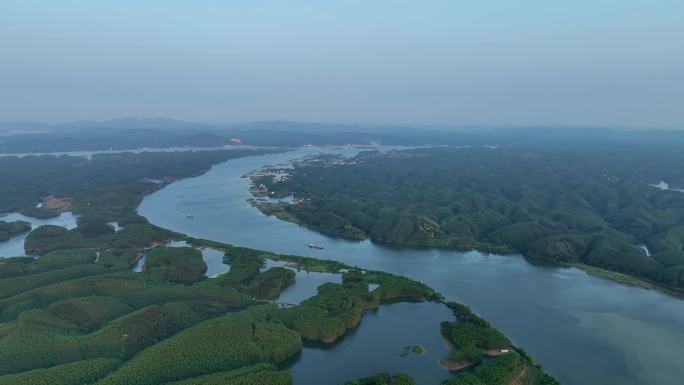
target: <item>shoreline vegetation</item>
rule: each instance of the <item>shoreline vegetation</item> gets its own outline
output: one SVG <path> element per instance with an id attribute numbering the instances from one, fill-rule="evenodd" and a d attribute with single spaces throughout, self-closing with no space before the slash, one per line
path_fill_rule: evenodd
<path id="1" fill-rule="evenodd" d="M 466 306 L 453 302 L 448 302 L 444 304 L 451 309 L 455 317 L 456 322 L 446 321 L 441 323 L 440 332 L 451 348 L 451 354 L 440 361 L 440 365 L 451 371 L 459 374 L 445 381 L 443 385 L 497 384 L 532 383 L 536 384 L 553 385 L 559 384 L 557 380 L 545 373 L 524 350 L 514 346 L 507 338 L 484 319 L 476 315 Z M 474 368 L 467 373 L 461 372 L 467 368 Z"/>
<path id="2" fill-rule="evenodd" d="M 558 266 L 573 267 L 581 270 L 590 275 L 601 278 L 610 280 L 621 284 L 641 288 L 647 290 L 654 290 L 678 298 L 684 298 L 684 289 L 674 287 L 635 276 L 581 263 L 550 262 L 544 259 L 533 258 L 522 255 L 526 259 L 539 262 L 550 263 Z M 308 228 L 315 231 L 321 231 L 316 227 L 304 222 L 284 209 L 289 203 L 261 201 L 257 199 L 250 199 L 249 203 L 258 210 L 264 214 Z M 484 253 L 503 255 L 519 254 L 505 249 L 491 247 L 457 248 L 434 246 L 409 245 L 405 247 L 429 248 L 433 248 L 466 252 L 473 250 Z M 340 235 L 322 232 L 322 233 L 333 237 L 338 236 L 342 238 L 361 241 L 368 239 L 373 242 L 377 242 L 369 237 L 349 238 Z M 386 244 L 390 246 L 405 246 L 400 244 Z"/>
<path id="3" fill-rule="evenodd" d="M 561 264 L 562 266 L 573 267 L 583 271 L 587 274 L 604 279 L 610 280 L 620 284 L 640 288 L 646 290 L 652 290 L 658 292 L 677 298 L 684 299 L 684 289 L 677 288 L 651 281 L 638 277 L 597 267 L 579 263 L 574 263 L 572 264 Z"/>
<path id="4" fill-rule="evenodd" d="M 291 162 L 292 168 L 273 166 L 249 174 L 254 198 L 249 202 L 263 213 L 333 236 L 399 246 L 439 248 L 463 251 L 474 250 L 502 255 L 520 254 L 532 261 L 540 261 L 579 268 L 590 274 L 625 284 L 656 290 L 678 297 L 684 296 L 684 211 L 684 194 L 675 189 L 663 190 L 652 187 L 653 175 L 663 175 L 672 180 L 684 180 L 675 160 L 684 161 L 684 155 L 667 147 L 628 160 L 628 154 L 608 147 L 597 146 L 583 150 L 581 165 L 567 160 L 578 155 L 558 144 L 545 149 L 527 147 L 513 148 L 435 148 L 363 153 L 351 158 L 327 155 L 304 158 Z M 652 169 L 660 162 L 662 166 L 657 170 Z M 645 160 L 648 155 L 658 158 Z"/>
<path id="5" fill-rule="evenodd" d="M 6 241 L 15 236 L 25 233 L 29 232 L 31 229 L 31 224 L 25 221 L 11 221 L 13 222 L 2 221 L 2 217 L 0 215 L 0 242 Z"/>
<path id="6" fill-rule="evenodd" d="M 69 230 L 56 226 L 40 226 L 29 233 L 24 247 L 36 257 L 10 257 L 0 259 L 0 384 L 103 385 L 142 385 L 219 383 L 229 385 L 251 383 L 292 384 L 290 373 L 277 367 L 302 350 L 302 339 L 331 343 L 358 325 L 366 311 L 394 301 L 444 301 L 441 295 L 422 283 L 388 273 L 361 269 L 332 261 L 260 251 L 187 236 L 152 225 L 135 211 L 143 196 L 164 185 L 148 182 L 148 178 L 165 178 L 169 181 L 202 173 L 226 157 L 198 153 L 173 156 L 166 154 L 150 156 L 143 154 L 124 157 L 96 157 L 88 161 L 59 158 L 55 176 L 42 181 L 57 196 L 69 196 L 78 218 L 77 228 Z M 293 271 L 277 266 L 261 272 L 265 259 L 280 260 L 304 270 L 342 274 L 342 283 L 325 283 L 318 288 L 317 294 L 295 306 L 258 303 L 274 299 L 295 280 Z M 223 251 L 231 270 L 212 278 L 203 277 L 207 267 L 198 248 L 208 247 Z M 359 384 L 413 384 L 409 376 L 380 374 Z M 0 200 L 2 209 L 21 207 L 21 202 L 32 202 L 44 193 L 28 188 L 21 201 Z M 143 250 L 147 256 L 144 272 L 131 271 Z M 49 184 L 62 176 L 71 176 L 74 186 Z M 169 241 L 184 241 L 193 247 L 168 248 L 163 245 Z M 47 164 L 40 158 L 23 159 L 30 164 Z M 529 377 L 528 384 L 543 384 L 535 377 Z M 534 366 L 530 358 L 521 356 L 521 362 Z M 116 232 L 110 222 L 115 221 L 122 227 Z M 18 178 L 19 182 L 31 184 L 36 181 Z M 27 170 L 24 165 L 14 170 L 18 173 Z M 106 174 L 116 168 L 116 175 Z M 499 369 L 500 363 L 489 365 Z"/>
<path id="7" fill-rule="evenodd" d="M 202 175 L 214 165 L 227 160 L 247 156 L 286 151 L 282 149 L 251 148 L 244 149 L 205 151 L 123 153 L 97 154 L 90 158 L 62 155 L 33 155 L 22 157 L 10 156 L 0 157 L 0 180 L 10 180 L 14 183 L 0 184 L 0 214 L 16 212 L 35 218 L 57 217 L 62 211 L 72 211 L 75 215 L 88 216 L 112 217 L 123 212 L 129 213 L 139 204 L 143 197 L 177 180 Z"/>

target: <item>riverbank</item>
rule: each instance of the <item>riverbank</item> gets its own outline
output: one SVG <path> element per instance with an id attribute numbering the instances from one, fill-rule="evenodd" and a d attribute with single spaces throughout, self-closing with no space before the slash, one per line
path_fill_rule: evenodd
<path id="1" fill-rule="evenodd" d="M 580 263 L 556 263 L 543 260 L 538 260 L 546 265 L 573 267 L 581 270 L 592 276 L 603 278 L 622 284 L 647 290 L 654 290 L 680 299 L 684 299 L 684 290 L 668 286 L 660 283 L 654 282 L 638 277 L 601 268 Z M 256 198 L 249 200 L 249 203 L 262 214 L 270 216 L 316 231 L 320 231 L 320 229 L 301 220 L 283 208 L 291 203 L 264 201 Z M 505 256 L 515 254 L 514 250 L 507 250 L 501 247 L 486 247 L 467 249 L 454 248 L 426 245 L 411 245 L 397 244 L 388 246 L 403 247 L 408 247 L 430 249 L 439 249 L 459 251 L 476 251 L 486 253 L 491 253 Z M 365 240 L 369 238 L 360 236 L 356 237 L 345 237 L 333 233 L 325 232 L 326 235 L 356 241 Z M 530 259 L 534 261 L 538 261 L 534 258 Z"/>
<path id="2" fill-rule="evenodd" d="M 642 289 L 655 291 L 684 300 L 684 290 L 664 285 L 659 283 L 653 282 L 634 276 L 613 271 L 607 270 L 601 268 L 580 263 L 575 263 L 571 264 L 562 264 L 565 266 L 574 267 L 583 271 L 592 276 L 603 278 L 622 284 Z"/>
<path id="3" fill-rule="evenodd" d="M 461 361 L 457 362 L 450 358 L 444 358 L 439 361 L 440 366 L 447 370 L 451 372 L 457 372 L 473 366 L 477 363 L 473 361 Z"/>

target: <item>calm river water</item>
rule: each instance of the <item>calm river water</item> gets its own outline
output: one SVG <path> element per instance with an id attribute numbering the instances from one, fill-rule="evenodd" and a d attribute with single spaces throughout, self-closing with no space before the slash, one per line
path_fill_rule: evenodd
<path id="1" fill-rule="evenodd" d="M 422 281 L 442 293 L 448 299 L 467 304 L 490 321 L 540 362 L 546 370 L 564 383 L 573 385 L 638 384 L 664 385 L 679 384 L 684 376 L 684 301 L 655 292 L 621 285 L 603 279 L 592 277 L 577 269 L 534 265 L 517 256 L 486 255 L 478 252 L 460 252 L 432 249 L 389 248 L 368 241 L 357 242 L 331 238 L 293 224 L 263 215 L 249 205 L 248 180 L 240 176 L 265 165 L 275 165 L 293 158 L 319 152 L 314 147 L 287 153 L 265 155 L 229 160 L 201 176 L 176 182 L 146 197 L 138 211 L 156 225 L 190 235 L 263 250 L 338 260 L 348 264 L 407 276 Z M 398 358 L 388 350 L 399 351 L 403 345 L 418 342 L 386 340 L 394 329 L 393 336 L 433 329 L 426 335 L 416 334 L 417 339 L 439 338 L 435 324 L 447 315 L 432 311 L 410 309 L 411 304 L 389 305 L 366 316 L 358 329 L 341 341 L 336 349 L 307 348 L 292 366 L 296 384 L 336 383 L 324 379 L 335 378 L 336 374 L 362 375 L 380 371 L 406 371 L 419 377 L 419 384 L 435 384 L 441 373 L 433 372 L 433 362 L 428 366 L 419 364 L 429 356 Z M 311 242 L 323 245 L 325 250 L 313 250 L 306 247 Z M 422 314 L 426 325 L 424 330 L 418 325 Z M 438 350 L 432 341 L 428 350 Z M 188 219 L 185 213 L 191 213 L 195 218 Z"/>

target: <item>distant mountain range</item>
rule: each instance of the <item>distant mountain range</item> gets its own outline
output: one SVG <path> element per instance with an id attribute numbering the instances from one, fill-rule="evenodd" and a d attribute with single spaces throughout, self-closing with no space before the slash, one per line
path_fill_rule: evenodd
<path id="1" fill-rule="evenodd" d="M 631 131 L 602 128 L 514 127 L 503 128 L 481 127 L 448 128 L 444 127 L 414 127 L 400 126 L 308 123 L 284 121 L 264 121 L 224 124 L 199 123 L 165 118 L 126 118 L 98 121 L 77 121 L 51 124 L 24 122 L 0 122 L 0 153 L 27 153 L 89 150 L 179 147 L 218 147 L 235 144 L 238 138 L 242 144 L 257 146 L 275 146 L 286 147 L 308 145 L 374 144 L 414 146 L 423 145 L 496 145 L 535 144 L 555 141 L 590 144 L 600 142 L 624 143 L 669 142 L 684 144 L 684 131 Z"/>
<path id="2" fill-rule="evenodd" d="M 214 128 L 214 126 L 202 123 L 193 122 L 164 118 L 142 118 L 126 117 L 116 119 L 97 121 L 87 120 L 56 123 L 16 122 L 0 122 L 0 130 L 9 131 L 14 133 L 18 133 L 22 131 L 42 131 L 65 130 L 101 129 L 105 128 L 126 129 L 199 129 Z"/>
<path id="3" fill-rule="evenodd" d="M 195 122 L 165 118 L 147 118 L 125 117 L 114 119 L 98 121 L 88 120 L 54 123 L 26 122 L 22 121 L 16 122 L 0 122 L 0 131 L 19 133 L 23 131 L 83 130 L 90 129 L 158 129 L 201 130 L 258 130 L 281 131 L 292 131 L 308 133 L 318 133 L 348 131 L 355 132 L 366 132 L 370 130 L 383 132 L 410 131 L 417 129 L 408 126 L 390 125 L 366 125 L 311 123 L 276 120 L 277 121 L 260 121 L 240 123 L 209 123 Z"/>

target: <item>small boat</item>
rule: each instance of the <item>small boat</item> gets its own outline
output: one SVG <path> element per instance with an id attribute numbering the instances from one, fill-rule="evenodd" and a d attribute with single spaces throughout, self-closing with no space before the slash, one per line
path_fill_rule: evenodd
<path id="1" fill-rule="evenodd" d="M 194 216 L 190 214 L 186 214 L 186 217 L 190 219 L 193 219 L 194 217 Z"/>
<path id="2" fill-rule="evenodd" d="M 308 246 L 309 248 L 316 249 L 324 249 L 324 247 L 323 246 L 312 243 L 309 243 Z"/>

